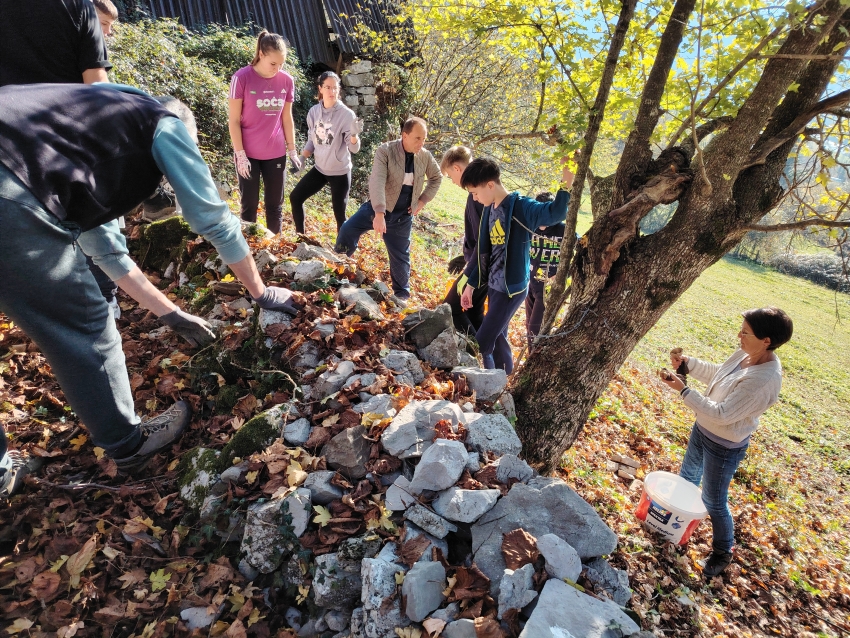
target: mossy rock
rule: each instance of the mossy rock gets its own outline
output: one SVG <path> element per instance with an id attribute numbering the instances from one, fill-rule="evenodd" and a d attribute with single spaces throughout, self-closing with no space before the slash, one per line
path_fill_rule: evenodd
<path id="1" fill-rule="evenodd" d="M 181 261 L 188 241 L 197 237 L 180 215 L 160 221 L 154 222 L 145 228 L 140 239 L 130 242 L 130 251 L 140 267 L 152 267 L 164 273 L 170 263 L 176 261 Z"/>
<path id="2" fill-rule="evenodd" d="M 236 385 L 224 385 L 219 390 L 215 397 L 216 414 L 229 414 L 237 402 L 244 390 Z"/>
<path id="3" fill-rule="evenodd" d="M 230 466 L 235 458 L 245 458 L 256 452 L 263 450 L 271 444 L 282 435 L 282 421 L 281 417 L 285 406 L 276 406 L 248 420 L 234 435 L 228 444 L 224 447 L 218 460 L 218 467 L 222 470 Z"/>
<path id="4" fill-rule="evenodd" d="M 210 312 L 215 305 L 216 300 L 214 291 L 210 288 L 201 288 L 197 290 L 195 297 L 190 304 L 190 309 L 193 314 L 203 316 Z"/>
<path id="5" fill-rule="evenodd" d="M 199 512 L 212 487 L 218 481 L 221 470 L 220 455 L 219 451 L 203 448 L 196 448 L 183 456 L 178 468 L 180 496 L 193 512 Z"/>

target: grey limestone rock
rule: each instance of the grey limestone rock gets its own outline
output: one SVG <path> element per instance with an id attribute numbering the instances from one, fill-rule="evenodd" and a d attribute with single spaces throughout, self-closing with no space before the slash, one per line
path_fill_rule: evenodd
<path id="1" fill-rule="evenodd" d="M 397 593 L 396 574 L 400 572 L 404 573 L 407 569 L 396 563 L 386 561 L 379 557 L 363 559 L 361 570 L 362 585 L 361 598 L 363 605 L 362 614 L 358 614 L 358 610 L 353 611 L 351 623 L 352 636 L 360 635 L 369 638 L 398 638 L 394 629 L 409 626 L 410 621 L 402 611 Z"/>
<path id="2" fill-rule="evenodd" d="M 459 362 L 457 342 L 453 327 L 442 332 L 429 344 L 419 350 L 420 356 L 432 366 L 439 369 L 451 369 L 457 366 Z"/>
<path id="3" fill-rule="evenodd" d="M 389 370 L 393 371 L 395 377 L 398 382 L 413 386 L 421 382 L 424 378 L 424 373 L 418 358 L 413 353 L 400 350 L 390 350 L 386 356 L 381 361 Z"/>
<path id="4" fill-rule="evenodd" d="M 385 501 L 386 507 L 392 511 L 402 511 L 417 502 L 417 498 L 410 488 L 410 481 L 401 474 L 388 489 L 385 495 Z"/>
<path id="5" fill-rule="evenodd" d="M 408 508 L 404 514 L 404 518 L 415 524 L 428 533 L 440 539 L 444 538 L 450 532 L 457 531 L 457 527 L 423 506 L 417 503 Z"/>
<path id="6" fill-rule="evenodd" d="M 467 464 L 467 452 L 463 443 L 457 440 L 437 439 L 424 452 L 416 469 L 409 489 L 415 494 L 420 494 L 423 490 L 438 491 L 445 490 L 454 484 L 460 477 Z"/>
<path id="7" fill-rule="evenodd" d="M 428 561 L 421 561 L 414 564 L 410 571 L 406 574 L 402 589 L 405 605 L 405 612 L 408 618 L 415 622 L 421 622 L 433 611 L 441 605 L 445 598 L 443 591 L 446 587 L 446 570 L 440 562 Z"/>
<path id="8" fill-rule="evenodd" d="M 477 634 L 474 621 L 469 619 L 459 619 L 451 622 L 446 626 L 441 634 L 442 638 L 476 638 Z"/>
<path id="9" fill-rule="evenodd" d="M 459 423 L 466 424 L 466 417 L 457 405 L 445 400 L 431 400 L 427 401 L 412 401 L 399 412 L 381 435 L 381 440 L 386 450 L 391 454 L 403 459 L 421 456 L 427 448 L 431 446 L 435 433 L 434 426 L 438 421 L 446 419 L 451 421 L 454 427 Z"/>
<path id="10" fill-rule="evenodd" d="M 433 612 L 430 617 L 440 619 L 447 623 L 451 623 L 456 620 L 458 615 L 460 612 L 460 607 L 457 601 L 449 604 L 444 608 L 439 609 Z"/>
<path id="11" fill-rule="evenodd" d="M 296 370 L 311 370 L 316 368 L 322 362 L 321 354 L 318 346 L 312 341 L 307 341 L 299 346 L 289 364 Z"/>
<path id="12" fill-rule="evenodd" d="M 286 556 L 294 549 L 296 544 L 292 537 L 300 537 L 306 529 L 311 511 L 310 491 L 303 488 L 299 488 L 283 499 L 276 499 L 252 505 L 248 510 L 241 550 L 247 562 L 262 573 L 269 573 L 275 570 Z"/>
<path id="13" fill-rule="evenodd" d="M 366 430 L 363 426 L 355 426 L 342 431 L 331 439 L 322 449 L 321 455 L 325 456 L 329 467 L 338 471 L 350 479 L 359 479 L 366 476 L 365 463 L 369 461 L 371 450 L 371 442 L 365 438 Z"/>
<path id="14" fill-rule="evenodd" d="M 480 456 L 478 452 L 469 452 L 467 456 L 467 461 L 466 468 L 469 472 L 473 474 L 480 470 Z"/>
<path id="15" fill-rule="evenodd" d="M 461 374 L 466 377 L 468 386 L 475 391 L 478 400 L 491 401 L 496 399 L 503 391 L 507 384 L 507 375 L 503 369 L 485 369 L 474 367 L 457 367 L 452 370 L 452 373 Z"/>
<path id="16" fill-rule="evenodd" d="M 622 635 L 628 635 L 640 631 L 640 627 L 613 602 L 600 600 L 587 595 L 560 580 L 550 579 L 545 584 L 538 603 L 518 638 L 535 638 L 558 635 L 567 636 L 580 636 L 588 638 L 610 638 L 611 634 L 610 626 L 617 624 Z M 557 635 L 556 630 L 561 630 Z"/>
<path id="17" fill-rule="evenodd" d="M 606 525 L 591 506 L 559 479 L 544 479 L 534 478 L 528 484 L 516 483 L 507 495 L 499 500 L 496 505 L 472 526 L 472 547 L 476 564 L 491 580 L 491 591 L 497 595 L 505 564 L 501 549 L 502 540 L 505 533 L 521 528 L 536 537 L 551 533 L 555 534 L 571 545 L 583 559 L 609 554 L 616 548 L 617 537 Z"/>
<path id="18" fill-rule="evenodd" d="M 498 618 L 502 619 L 507 611 L 511 609 L 521 610 L 538 596 L 533 587 L 534 566 L 530 563 L 516 570 L 505 569 L 502 577 L 498 601 Z"/>
<path id="19" fill-rule="evenodd" d="M 582 570 L 581 560 L 574 548 L 556 534 L 546 534 L 537 538 L 537 547 L 545 560 L 545 568 L 548 574 L 554 578 L 565 579 L 576 582 Z"/>
<path id="20" fill-rule="evenodd" d="M 439 495 L 432 503 L 433 509 L 441 516 L 451 521 L 466 523 L 473 523 L 493 507 L 496 503 L 501 493 L 498 489 L 478 490 L 469 490 L 456 487 L 451 487 Z"/>
<path id="21" fill-rule="evenodd" d="M 359 572 L 363 558 L 373 558 L 378 554 L 382 547 L 382 541 L 381 537 L 373 533 L 368 533 L 364 535 L 349 538 L 339 544 L 337 554 L 339 562 L 343 569 L 354 572 Z"/>
<path id="22" fill-rule="evenodd" d="M 522 482 L 526 482 L 534 476 L 534 470 L 524 461 L 520 459 L 514 454 L 505 454 L 495 461 L 497 469 L 496 479 L 500 482 L 507 483 L 509 479 L 514 478 Z"/>
<path id="23" fill-rule="evenodd" d="M 475 450 L 483 455 L 490 450 L 499 456 L 507 454 L 518 455 L 521 451 L 522 445 L 514 429 L 506 418 L 500 414 L 479 414 L 477 418 L 470 418 L 467 427 L 467 443 Z"/>
<path id="24" fill-rule="evenodd" d="M 291 255 L 294 259 L 302 260 L 321 259 L 333 263 L 342 263 L 343 260 L 334 252 L 320 246 L 315 246 L 304 243 L 299 243 Z"/>
<path id="25" fill-rule="evenodd" d="M 309 437 L 312 426 L 308 420 L 304 418 L 300 418 L 288 424 L 284 427 L 283 439 L 290 445 L 299 446 L 303 445 Z"/>
<path id="26" fill-rule="evenodd" d="M 342 632 L 349 625 L 350 615 L 338 610 L 332 610 L 324 615 L 324 620 L 328 627 L 331 631 Z"/>
<path id="27" fill-rule="evenodd" d="M 337 292 L 337 298 L 341 305 L 345 308 L 353 305 L 353 313 L 367 320 L 383 320 L 386 318 L 377 303 L 370 297 L 366 291 L 352 286 L 341 286 Z"/>
<path id="28" fill-rule="evenodd" d="M 453 331 L 453 324 L 451 308 L 448 304 L 442 304 L 433 310 L 422 309 L 407 316 L 403 319 L 402 324 L 408 337 L 420 350 L 431 344 L 442 333 L 449 330 Z"/>
<path id="29" fill-rule="evenodd" d="M 359 569 L 348 571 L 342 568 L 335 552 L 316 557 L 315 562 L 316 571 L 312 581 L 316 606 L 325 609 L 349 610 L 359 603 L 362 589 L 362 583 Z"/>
<path id="30" fill-rule="evenodd" d="M 336 473 L 335 471 L 327 470 L 321 470 L 309 473 L 307 479 L 303 482 L 303 487 L 309 490 L 311 494 L 311 500 L 313 504 L 326 505 L 334 500 L 340 499 L 344 493 L 342 489 L 332 484 L 331 481 Z"/>
<path id="31" fill-rule="evenodd" d="M 392 396 L 388 394 L 378 394 L 372 396 L 364 402 L 356 405 L 352 408 L 355 412 L 363 414 L 370 413 L 379 414 L 391 418 L 398 414 L 394 406 L 394 401 Z"/>
<path id="32" fill-rule="evenodd" d="M 340 361 L 335 368 L 331 370 L 327 370 L 320 375 L 314 385 L 314 394 L 323 398 L 331 395 L 339 391 L 343 386 L 346 381 L 354 372 L 355 364 L 350 361 Z"/>
<path id="33" fill-rule="evenodd" d="M 630 601 L 632 594 L 629 585 L 628 575 L 625 571 L 612 567 L 604 558 L 596 558 L 585 563 L 587 570 L 586 575 L 588 580 L 593 584 L 597 591 L 601 590 L 619 605 L 624 606 Z"/>
<path id="34" fill-rule="evenodd" d="M 298 262 L 291 260 L 286 260 L 274 266 L 273 273 L 276 276 L 284 276 L 293 277 L 298 267 Z"/>
<path id="35" fill-rule="evenodd" d="M 377 375 L 373 373 L 366 373 L 364 374 L 359 374 L 353 375 L 347 379 L 343 386 L 343 390 L 350 390 L 358 380 L 360 383 L 360 387 L 365 388 L 371 386 L 377 378 Z"/>
<path id="36" fill-rule="evenodd" d="M 299 263 L 294 274 L 294 281 L 301 283 L 310 283 L 319 279 L 325 275 L 325 265 L 323 262 L 316 260 L 307 260 Z"/>
<path id="37" fill-rule="evenodd" d="M 259 318 L 259 329 L 264 333 L 269 326 L 277 324 L 283 324 L 287 325 L 291 324 L 292 316 L 287 313 L 281 311 L 273 310 L 260 309 Z"/>

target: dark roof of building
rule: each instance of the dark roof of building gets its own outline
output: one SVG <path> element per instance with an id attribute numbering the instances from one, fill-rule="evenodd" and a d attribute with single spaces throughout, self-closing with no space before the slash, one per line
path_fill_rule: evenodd
<path id="1" fill-rule="evenodd" d="M 284 36 L 295 49 L 301 59 L 336 68 L 339 53 L 357 55 L 363 52 L 352 34 L 355 25 L 362 22 L 374 30 L 384 32 L 391 30 L 391 25 L 384 14 L 391 8 L 393 0 L 146 0 L 151 17 L 179 17 L 188 29 L 209 23 L 240 25 L 250 22 Z"/>

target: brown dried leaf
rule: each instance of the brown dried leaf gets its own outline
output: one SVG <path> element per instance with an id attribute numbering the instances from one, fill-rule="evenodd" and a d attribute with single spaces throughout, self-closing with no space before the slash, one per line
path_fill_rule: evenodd
<path id="1" fill-rule="evenodd" d="M 57 591 L 61 582 L 61 578 L 58 574 L 51 571 L 45 571 L 35 576 L 29 589 L 30 595 L 39 600 L 49 600 Z"/>
<path id="2" fill-rule="evenodd" d="M 505 559 L 507 569 L 515 570 L 520 568 L 527 564 L 535 562 L 539 556 L 539 552 L 536 543 L 536 538 L 524 530 L 520 528 L 512 531 L 504 535 L 501 548 Z"/>
<path id="3" fill-rule="evenodd" d="M 428 618 L 422 623 L 425 630 L 430 638 L 435 638 L 439 637 L 446 625 L 446 621 L 436 618 Z"/>
<path id="4" fill-rule="evenodd" d="M 455 573 L 456 583 L 449 600 L 449 602 L 463 600 L 473 600 L 481 598 L 490 592 L 490 579 L 474 564 L 470 567 L 458 567 Z"/>
<path id="5" fill-rule="evenodd" d="M 231 568 L 229 560 L 225 555 L 216 562 L 208 565 L 206 573 L 199 583 L 200 590 L 217 587 L 224 582 L 229 582 L 233 580 L 235 576 L 235 571 Z"/>
<path id="6" fill-rule="evenodd" d="M 506 635 L 501 628 L 499 622 L 492 618 L 485 618 L 479 617 L 474 619 L 475 626 L 476 638 L 507 638 Z"/>
<path id="7" fill-rule="evenodd" d="M 426 536 L 421 535 L 405 541 L 400 545 L 398 555 L 401 562 L 410 567 L 421 558 L 424 551 L 431 544 Z"/>
<path id="8" fill-rule="evenodd" d="M 67 562 L 65 563 L 65 567 L 70 576 L 70 585 L 74 588 L 78 587 L 81 573 L 85 570 L 92 559 L 97 552 L 97 546 L 98 534 L 94 534 L 84 545 L 79 551 L 70 556 Z"/>
<path id="9" fill-rule="evenodd" d="M 258 406 L 258 400 L 254 395 L 250 393 L 238 400 L 232 411 L 233 414 L 246 420 L 251 417 Z"/>
<path id="10" fill-rule="evenodd" d="M 247 633 L 242 621 L 237 619 L 230 626 L 224 634 L 225 638 L 247 638 Z"/>
<path id="11" fill-rule="evenodd" d="M 304 443 L 304 447 L 309 449 L 321 447 L 327 443 L 332 437 L 332 433 L 330 429 L 324 427 L 318 426 L 312 428 L 308 440 Z"/>

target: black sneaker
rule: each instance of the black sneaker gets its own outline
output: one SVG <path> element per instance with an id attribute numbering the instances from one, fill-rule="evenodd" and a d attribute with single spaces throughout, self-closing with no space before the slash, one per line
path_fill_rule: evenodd
<path id="1" fill-rule="evenodd" d="M 715 550 L 711 554 L 706 561 L 703 570 L 703 574 L 707 577 L 712 577 L 717 576 L 727 569 L 733 560 L 733 553 L 729 552 L 719 552 Z"/>
<path id="2" fill-rule="evenodd" d="M 24 478 L 29 472 L 29 468 L 25 459 L 20 452 L 13 450 L 9 450 L 0 460 L 0 500 L 10 498 L 19 491 L 23 485 Z"/>
<path id="3" fill-rule="evenodd" d="M 185 401 L 179 401 L 157 416 L 140 424 L 142 440 L 135 453 L 123 458 L 114 458 L 119 471 L 126 473 L 136 472 L 144 468 L 154 455 L 166 448 L 180 438 L 190 421 L 192 413 L 189 403 Z"/>

